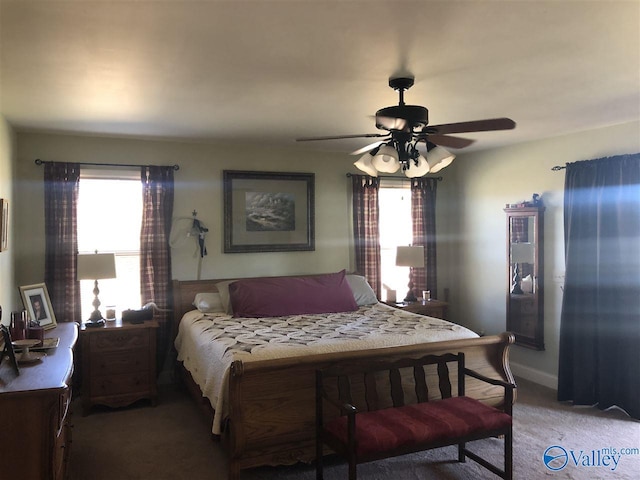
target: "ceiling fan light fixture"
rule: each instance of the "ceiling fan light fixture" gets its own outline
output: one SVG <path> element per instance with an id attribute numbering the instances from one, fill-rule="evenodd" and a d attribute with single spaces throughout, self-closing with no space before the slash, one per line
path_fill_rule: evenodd
<path id="1" fill-rule="evenodd" d="M 365 173 L 373 177 L 377 177 L 378 173 L 372 164 L 372 160 L 374 157 L 369 153 L 365 153 L 358 161 L 354 162 L 354 166 Z"/>
<path id="2" fill-rule="evenodd" d="M 378 172 L 387 173 L 394 173 L 398 171 L 400 167 L 398 152 L 391 145 L 385 145 L 379 149 L 378 153 L 372 158 L 372 165 Z"/>
<path id="3" fill-rule="evenodd" d="M 427 161 L 430 168 L 430 173 L 436 173 L 448 166 L 452 163 L 456 156 L 445 149 L 439 146 L 435 146 L 435 147 L 429 150 L 427 154 Z"/>
<path id="4" fill-rule="evenodd" d="M 424 156 L 419 155 L 416 161 L 417 163 L 410 162 L 409 166 L 404 172 L 406 177 L 411 178 L 421 177 L 425 175 L 430 172 L 430 168 L 428 163 Z"/>

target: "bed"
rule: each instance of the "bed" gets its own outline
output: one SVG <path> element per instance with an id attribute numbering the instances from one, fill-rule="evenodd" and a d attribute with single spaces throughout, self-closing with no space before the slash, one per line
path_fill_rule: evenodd
<path id="1" fill-rule="evenodd" d="M 173 285 L 176 346 L 180 372 L 193 396 L 207 414 L 214 435 L 222 439 L 228 452 L 230 480 L 238 480 L 241 469 L 264 465 L 290 464 L 314 459 L 315 370 L 352 359 L 375 360 L 463 351 L 470 367 L 487 376 L 513 382 L 508 363 L 508 349 L 514 340 L 511 334 L 482 337 L 459 325 L 397 309 L 379 302 L 362 277 L 343 273 L 304 276 L 230 280 L 174 281 Z M 495 406 L 504 405 L 502 389 L 477 382 L 468 385 L 466 394 Z M 427 377 L 427 383 L 434 382 L 435 373 Z"/>

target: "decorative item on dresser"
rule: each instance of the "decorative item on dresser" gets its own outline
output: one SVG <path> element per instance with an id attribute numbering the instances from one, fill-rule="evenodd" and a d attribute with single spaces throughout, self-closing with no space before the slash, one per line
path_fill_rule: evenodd
<path id="1" fill-rule="evenodd" d="M 71 379 L 73 371 L 73 350 L 78 334 L 77 323 L 59 323 L 56 328 L 47 331 L 44 339 L 58 339 L 39 361 L 21 364 L 19 377 L 7 361 L 0 364 L 0 444 L 2 451 L 0 458 L 0 475 L 4 478 L 15 480 L 56 480 L 64 478 L 70 452 L 71 434 L 67 421 L 67 414 L 71 399 Z"/>
<path id="2" fill-rule="evenodd" d="M 384 302 L 389 305 L 400 309 L 419 314 L 446 320 L 448 303 L 443 301 L 433 299 L 429 300 L 420 299 L 414 302 L 404 302 L 400 303 L 394 302 Z"/>
<path id="3" fill-rule="evenodd" d="M 47 288 L 45 283 L 31 285 L 19 287 L 24 307 L 28 313 L 29 320 L 46 329 L 53 329 L 56 325 L 56 320 Z"/>
<path id="4" fill-rule="evenodd" d="M 100 328 L 86 328 L 86 323 L 81 326 L 80 333 L 83 415 L 87 414 L 93 405 L 104 405 L 112 407 L 119 407 L 129 405 L 138 400 L 149 399 L 154 406 L 157 400 L 156 365 L 156 333 L 158 326 L 157 321 L 148 321 L 138 324 L 130 324 L 118 319 Z"/>

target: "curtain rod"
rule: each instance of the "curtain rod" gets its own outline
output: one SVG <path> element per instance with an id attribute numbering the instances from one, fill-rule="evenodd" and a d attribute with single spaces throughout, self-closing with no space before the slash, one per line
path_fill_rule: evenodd
<path id="1" fill-rule="evenodd" d="M 108 163 L 101 163 L 79 162 L 71 162 L 76 163 L 80 165 L 101 166 L 118 167 L 148 167 L 154 165 L 138 165 L 130 164 Z M 48 163 L 60 163 L 53 161 L 44 161 L 40 159 L 36 159 L 35 162 L 36 165 L 40 165 Z M 174 163 L 173 168 L 176 171 L 180 169 L 180 166 Z"/>
<path id="2" fill-rule="evenodd" d="M 565 166 L 555 166 L 550 169 L 553 171 L 557 171 L 568 168 Z"/>
<path id="3" fill-rule="evenodd" d="M 393 176 L 387 176 L 381 175 L 373 178 L 377 178 L 392 179 L 399 180 L 410 180 L 412 179 L 407 177 Z M 425 177 L 428 178 L 433 178 L 437 180 L 438 181 L 442 181 L 443 177 L 441 176 L 437 176 L 439 177 Z M 351 177 L 355 174 L 350 173 L 346 173 L 346 177 Z"/>

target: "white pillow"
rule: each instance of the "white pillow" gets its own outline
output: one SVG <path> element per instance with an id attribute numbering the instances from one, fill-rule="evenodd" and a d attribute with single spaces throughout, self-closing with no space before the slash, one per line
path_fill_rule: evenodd
<path id="1" fill-rule="evenodd" d="M 345 276 L 353 293 L 356 302 L 358 306 L 371 305 L 379 302 L 374 291 L 363 276 L 350 274 Z"/>
<path id="2" fill-rule="evenodd" d="M 225 311 L 222 301 L 220 293 L 198 293 L 195 297 L 193 304 L 199 311 L 204 313 L 221 312 Z"/>
<path id="3" fill-rule="evenodd" d="M 230 280 L 216 283 L 216 287 L 220 296 L 222 304 L 223 310 L 226 314 L 232 315 L 233 313 L 232 305 L 230 299 L 229 288 L 228 288 L 230 284 L 237 280 Z"/>

